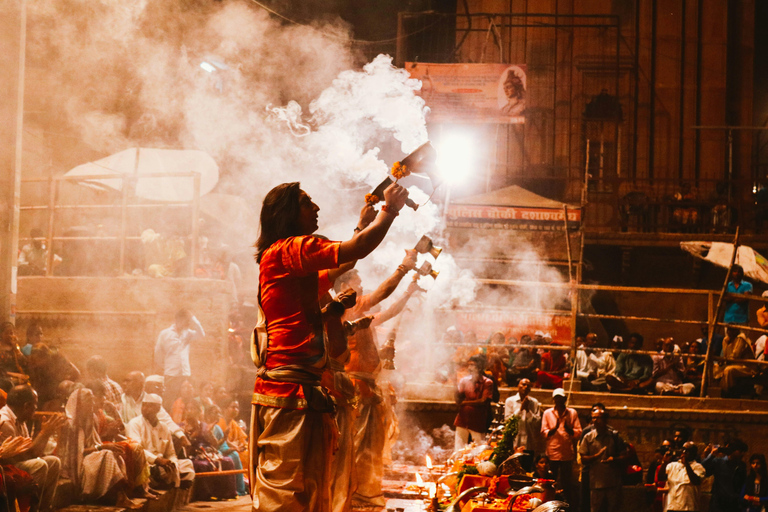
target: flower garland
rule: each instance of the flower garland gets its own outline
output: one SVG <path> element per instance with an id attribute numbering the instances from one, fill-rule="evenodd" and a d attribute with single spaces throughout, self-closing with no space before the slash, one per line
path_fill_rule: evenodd
<path id="1" fill-rule="evenodd" d="M 397 180 L 401 179 L 410 175 L 411 173 L 407 166 L 398 161 L 392 166 L 391 173 L 393 177 Z"/>
<path id="2" fill-rule="evenodd" d="M 505 423 L 502 436 L 491 456 L 489 460 L 498 467 L 509 457 L 514 453 L 514 439 L 516 438 L 518 431 L 518 417 L 513 414 Z"/>

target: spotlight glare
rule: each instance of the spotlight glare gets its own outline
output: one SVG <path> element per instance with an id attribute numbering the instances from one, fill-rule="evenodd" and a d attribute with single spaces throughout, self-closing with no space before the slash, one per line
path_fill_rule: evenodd
<path id="1" fill-rule="evenodd" d="M 470 174 L 474 166 L 474 142 L 472 138 L 466 134 L 460 133 L 455 133 L 442 136 L 438 148 L 437 167 L 443 179 L 451 185 L 462 183 Z"/>
<path id="2" fill-rule="evenodd" d="M 204 61 L 200 63 L 200 67 L 204 70 L 209 73 L 213 73 L 216 69 L 216 67 L 209 63 L 205 61 Z"/>

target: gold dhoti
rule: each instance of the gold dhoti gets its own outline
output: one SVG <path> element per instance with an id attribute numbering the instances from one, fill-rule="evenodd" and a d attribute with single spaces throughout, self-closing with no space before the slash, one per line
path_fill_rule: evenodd
<path id="1" fill-rule="evenodd" d="M 253 404 L 252 413 L 251 450 L 252 458 L 251 463 L 253 511 L 315 512 L 330 512 L 330 486 L 329 479 L 331 452 L 328 440 L 329 414 L 310 410 L 284 409 Z"/>
<path id="2" fill-rule="evenodd" d="M 354 470 L 357 477 L 357 487 L 352 499 L 353 508 L 383 507 L 386 503 L 382 490 L 383 468 L 383 453 L 386 440 L 387 423 L 385 406 L 377 394 L 367 399 L 364 399 L 359 410 L 359 415 L 355 424 L 355 465 Z"/>

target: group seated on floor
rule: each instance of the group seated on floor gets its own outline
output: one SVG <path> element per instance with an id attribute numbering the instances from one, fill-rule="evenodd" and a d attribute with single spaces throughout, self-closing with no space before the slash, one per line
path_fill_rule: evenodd
<path id="1" fill-rule="evenodd" d="M 40 342 L 19 348 L 13 324 L 4 323 L 0 339 L 0 458 L 2 486 L 9 503 L 15 503 L 20 511 L 37 510 L 47 512 L 55 507 L 60 478 L 73 482 L 78 502 L 117 506 L 128 509 L 141 509 L 145 500 L 154 500 L 173 488 L 188 489 L 194 485 L 193 500 L 230 499 L 249 493 L 244 471 L 215 474 L 227 470 L 241 470 L 248 459 L 246 430 L 240 418 L 239 404 L 223 388 L 214 393 L 212 383 L 201 383 L 197 394 L 191 380 L 182 384 L 181 396 L 175 398 L 172 417 L 163 407 L 164 377 L 156 375 L 145 376 L 139 370 L 129 373 L 122 386 L 108 377 L 106 361 L 100 356 L 92 356 L 85 364 L 83 373 L 61 353 Z M 204 478 L 196 479 L 196 473 L 204 473 Z"/>
<path id="2" fill-rule="evenodd" d="M 463 333 L 454 327 L 449 328 L 442 341 L 452 350 L 453 356 L 439 377 L 446 381 L 451 379 L 451 371 L 458 379 L 465 371 L 465 363 L 472 355 L 484 356 L 486 373 L 496 387 L 505 385 L 515 387 L 521 379 L 530 379 L 534 388 L 553 389 L 563 387 L 565 383 L 576 382 L 582 391 L 683 396 L 697 395 L 701 388 L 708 338 L 705 324 L 700 338 L 679 344 L 671 336 L 657 339 L 652 350 L 646 347 L 644 337 L 638 333 L 629 334 L 626 344 L 619 335 L 602 344 L 595 333 L 577 337 L 575 359 L 570 357 L 571 346 L 554 342 L 550 334 L 539 331 L 518 338 L 499 332 L 493 333 L 487 340 L 478 342 L 475 334 L 470 331 Z M 723 397 L 760 396 L 768 379 L 768 366 L 755 362 L 764 360 L 765 334 L 753 342 L 739 326 L 729 325 L 723 334 L 713 334 L 711 355 L 713 361 L 711 386 L 718 386 Z"/>

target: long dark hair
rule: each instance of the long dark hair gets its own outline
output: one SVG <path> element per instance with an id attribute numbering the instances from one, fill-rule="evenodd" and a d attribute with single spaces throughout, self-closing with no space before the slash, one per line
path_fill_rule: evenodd
<path id="1" fill-rule="evenodd" d="M 260 235 L 255 244 L 256 252 L 256 261 L 260 263 L 264 251 L 277 241 L 288 237 L 301 235 L 301 231 L 299 222 L 300 212 L 300 196 L 301 190 L 299 181 L 278 185 L 268 192 L 264 199 L 260 215 Z"/>
<path id="2" fill-rule="evenodd" d="M 765 456 L 761 453 L 753 453 L 749 460 L 749 464 L 751 465 L 754 460 L 758 460 L 761 464 L 759 472 L 761 477 L 761 486 L 766 485 L 766 481 L 768 481 L 768 468 L 766 468 L 766 460 Z M 753 482 L 756 475 L 754 470 L 750 467 L 749 470 L 749 477 Z"/>

